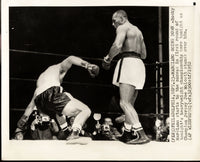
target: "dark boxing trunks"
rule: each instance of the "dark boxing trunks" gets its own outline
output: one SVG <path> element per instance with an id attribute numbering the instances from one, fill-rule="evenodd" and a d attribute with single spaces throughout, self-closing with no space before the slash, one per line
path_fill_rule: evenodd
<path id="1" fill-rule="evenodd" d="M 119 58 L 132 57 L 136 58 L 140 58 L 141 60 L 141 54 L 137 53 L 133 51 L 127 51 L 129 52 L 124 52 L 119 54 Z"/>
<path id="2" fill-rule="evenodd" d="M 65 93 L 61 92 L 60 91 L 61 87 L 57 86 L 54 86 L 46 90 L 37 96 L 34 101 L 35 101 L 35 104 L 39 110 L 40 110 L 44 113 L 50 116 L 50 117 L 54 117 L 55 115 L 56 114 L 61 115 L 63 109 L 67 103 L 71 100 Z"/>

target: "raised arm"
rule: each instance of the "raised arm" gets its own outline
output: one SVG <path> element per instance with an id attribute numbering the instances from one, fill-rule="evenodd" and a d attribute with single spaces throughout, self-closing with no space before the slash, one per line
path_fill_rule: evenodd
<path id="1" fill-rule="evenodd" d="M 69 56 L 69 57 L 65 59 L 65 60 L 61 62 L 60 67 L 61 65 L 61 72 L 65 72 L 64 73 L 68 71 L 71 67 L 73 65 L 79 66 L 84 68 L 88 70 L 91 76 L 94 77 L 97 75 L 98 75 L 99 71 L 99 67 L 97 65 L 91 64 L 88 62 L 84 60 L 79 57 L 75 56 Z"/>
<path id="2" fill-rule="evenodd" d="M 61 62 L 61 70 L 66 71 L 71 68 L 72 65 L 80 66 L 86 68 L 89 63 L 89 62 L 86 61 L 76 56 L 71 56 L 67 57 L 64 61 Z"/>

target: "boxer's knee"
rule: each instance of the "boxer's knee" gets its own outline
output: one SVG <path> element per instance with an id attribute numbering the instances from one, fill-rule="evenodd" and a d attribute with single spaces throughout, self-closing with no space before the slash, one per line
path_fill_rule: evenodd
<path id="1" fill-rule="evenodd" d="M 80 110 L 80 112 L 82 112 L 89 117 L 91 115 L 91 111 L 89 107 L 87 105 L 83 104 L 81 104 L 79 108 Z"/>
<path id="2" fill-rule="evenodd" d="M 121 107 L 123 111 L 130 111 L 130 110 L 132 107 L 131 103 L 127 101 L 121 99 L 120 102 L 120 107 Z"/>
<path id="3" fill-rule="evenodd" d="M 91 111 L 89 107 L 87 105 L 84 110 L 85 114 L 87 114 L 88 118 L 91 114 Z"/>

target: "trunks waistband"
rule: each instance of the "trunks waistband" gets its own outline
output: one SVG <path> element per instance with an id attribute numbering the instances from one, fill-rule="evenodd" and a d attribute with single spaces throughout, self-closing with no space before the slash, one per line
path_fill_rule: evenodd
<path id="1" fill-rule="evenodd" d="M 141 59 L 141 54 L 134 52 L 130 51 L 132 52 L 124 52 L 120 54 L 120 60 L 121 58 L 130 57 L 137 58 Z"/>
<path id="2" fill-rule="evenodd" d="M 42 91 L 35 96 L 38 96 L 43 93 L 50 90 L 51 89 L 55 88 L 59 88 L 59 93 L 65 92 L 64 91 L 62 86 L 52 86 L 48 88 L 47 89 Z"/>

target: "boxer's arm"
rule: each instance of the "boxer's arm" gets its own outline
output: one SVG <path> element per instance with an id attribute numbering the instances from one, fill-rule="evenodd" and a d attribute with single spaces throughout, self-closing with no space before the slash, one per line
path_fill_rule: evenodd
<path id="1" fill-rule="evenodd" d="M 109 54 L 105 57 L 110 58 L 106 61 L 112 61 L 113 58 L 120 53 L 122 47 L 126 37 L 126 30 L 123 26 L 119 26 L 116 31 L 116 37 L 114 42 L 111 48 L 110 49 Z"/>
<path id="2" fill-rule="evenodd" d="M 17 123 L 17 127 L 23 130 L 24 127 L 29 118 L 29 117 L 33 111 L 35 107 L 36 106 L 34 101 L 36 96 L 35 93 L 34 94 L 29 104 L 26 108 L 24 113 Z"/>
<path id="3" fill-rule="evenodd" d="M 75 56 L 69 56 L 68 58 L 64 60 L 61 64 L 61 72 L 65 72 L 73 65 L 79 66 L 84 68 L 88 70 L 91 76 L 93 77 L 97 76 L 99 72 L 99 68 L 98 66 L 94 64 L 90 64 L 90 63 L 84 60 L 79 57 Z"/>
<path id="4" fill-rule="evenodd" d="M 64 71 L 66 71 L 71 68 L 72 64 L 73 65 L 84 67 L 88 64 L 90 64 L 88 62 L 76 56 L 69 56 L 69 57 L 65 59 L 65 60 L 61 62 L 61 69 Z"/>
<path id="5" fill-rule="evenodd" d="M 147 54 L 146 53 L 146 48 L 143 38 L 142 41 L 142 46 L 141 57 L 142 59 L 146 59 Z"/>
<path id="6" fill-rule="evenodd" d="M 35 95 L 34 95 L 31 101 L 25 110 L 24 115 L 29 117 L 33 111 L 34 109 L 34 107 L 36 107 L 34 100 L 35 100 Z"/>

